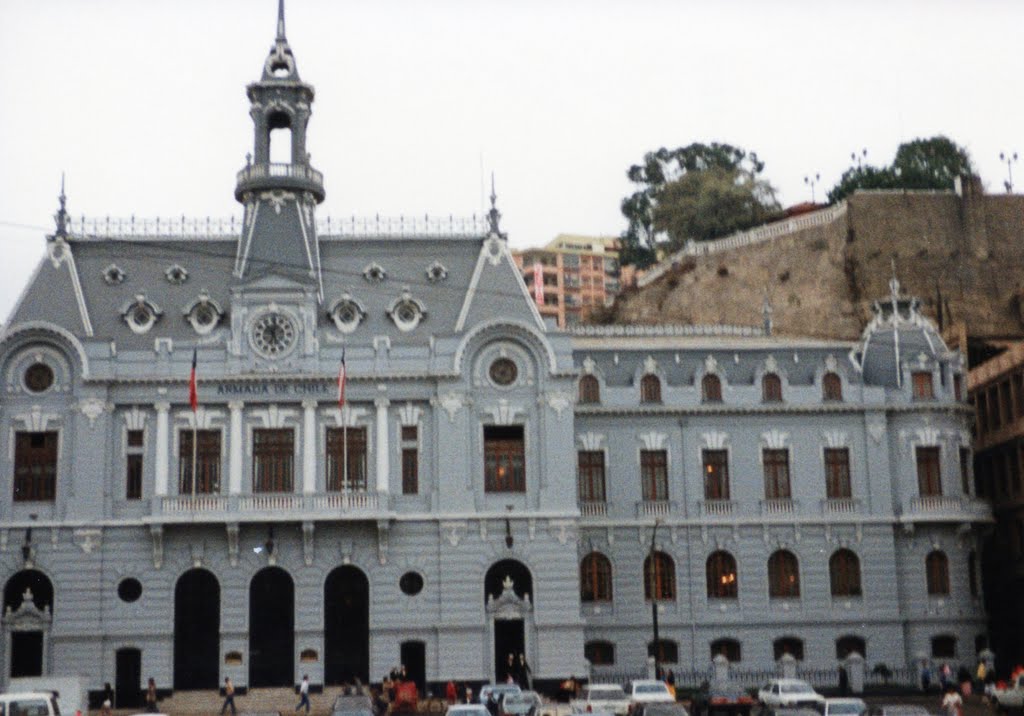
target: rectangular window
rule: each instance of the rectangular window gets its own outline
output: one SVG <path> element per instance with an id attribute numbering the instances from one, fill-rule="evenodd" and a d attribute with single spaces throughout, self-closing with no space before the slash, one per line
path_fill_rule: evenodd
<path id="1" fill-rule="evenodd" d="M 484 426 L 484 448 L 485 492 L 526 492 L 525 476 L 524 426 Z"/>
<path id="2" fill-rule="evenodd" d="M 970 448 L 962 447 L 959 450 L 960 472 L 962 490 L 964 495 L 970 495 L 970 476 L 971 454 Z"/>
<path id="3" fill-rule="evenodd" d="M 578 493 L 580 502 L 606 502 L 605 483 L 605 457 L 603 451 L 578 451 Z"/>
<path id="4" fill-rule="evenodd" d="M 932 399 L 934 397 L 932 372 L 924 371 L 912 372 L 913 392 L 913 398 L 916 400 Z"/>
<path id="5" fill-rule="evenodd" d="M 763 449 L 763 459 L 765 486 L 765 498 L 770 500 L 775 499 L 791 499 L 788 454 L 788 449 Z"/>
<path id="6" fill-rule="evenodd" d="M 402 426 L 401 430 L 402 480 L 402 493 L 406 495 L 413 495 L 418 494 L 418 425 Z"/>
<path id="7" fill-rule="evenodd" d="M 56 488 L 58 434 L 55 430 L 45 432 L 16 432 L 15 437 L 15 468 L 13 492 L 13 501 L 54 501 Z"/>
<path id="8" fill-rule="evenodd" d="M 127 447 L 126 462 L 126 499 L 131 500 L 142 499 L 143 462 L 144 430 L 128 430 L 126 438 Z"/>
<path id="9" fill-rule="evenodd" d="M 940 447 L 917 447 L 916 451 L 919 492 L 921 497 L 942 495 L 940 464 Z"/>
<path id="10" fill-rule="evenodd" d="M 640 455 L 641 461 L 642 497 L 643 501 L 668 501 L 667 461 L 667 452 L 663 450 L 642 450 Z"/>
<path id="11" fill-rule="evenodd" d="M 827 497 L 829 499 L 849 499 L 852 495 L 850 480 L 850 467 L 849 450 L 845 448 L 828 448 L 824 451 Z"/>
<path id="12" fill-rule="evenodd" d="M 257 429 L 253 431 L 253 493 L 282 492 L 287 493 L 293 491 L 294 479 L 294 430 L 288 428 L 284 429 Z"/>
<path id="13" fill-rule="evenodd" d="M 730 500 L 730 492 L 728 462 L 728 452 L 724 450 L 703 450 L 704 483 L 704 500 Z"/>
<path id="14" fill-rule="evenodd" d="M 326 435 L 326 489 L 331 492 L 346 491 L 365 491 L 367 487 L 367 429 L 363 427 L 350 427 L 346 428 L 328 428 Z"/>
<path id="15" fill-rule="evenodd" d="M 220 492 L 221 463 L 221 434 L 219 430 L 200 430 L 196 432 L 197 446 L 195 456 L 196 471 L 198 478 L 195 487 L 195 494 L 216 494 Z M 182 430 L 179 434 L 179 495 L 189 495 L 193 493 L 192 479 L 193 457 L 193 430 Z"/>

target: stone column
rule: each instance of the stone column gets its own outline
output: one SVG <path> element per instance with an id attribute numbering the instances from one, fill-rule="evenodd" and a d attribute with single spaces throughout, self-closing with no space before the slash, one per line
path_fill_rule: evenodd
<path id="1" fill-rule="evenodd" d="M 303 444 L 303 493 L 308 495 L 316 492 L 316 416 L 317 400 L 308 399 L 301 402 L 304 411 L 303 428 L 304 435 Z"/>
<path id="2" fill-rule="evenodd" d="M 849 689 L 852 694 L 862 694 L 864 690 L 865 672 L 865 664 L 864 657 L 855 651 L 853 651 L 847 656 L 844 666 L 847 672 Z"/>
<path id="3" fill-rule="evenodd" d="M 376 458 L 377 492 L 385 494 L 389 492 L 389 450 L 388 427 L 388 409 L 390 402 L 388 398 L 381 396 L 375 399 L 376 413 Z"/>
<path id="4" fill-rule="evenodd" d="M 230 401 L 228 405 L 230 412 L 230 422 L 229 473 L 229 494 L 234 495 L 240 494 L 242 481 L 243 443 L 243 415 L 244 401 Z"/>
<path id="5" fill-rule="evenodd" d="M 154 405 L 157 412 L 156 438 L 155 475 L 155 487 L 154 492 L 157 497 L 167 496 L 168 492 L 169 468 L 169 416 L 170 402 L 159 402 Z"/>

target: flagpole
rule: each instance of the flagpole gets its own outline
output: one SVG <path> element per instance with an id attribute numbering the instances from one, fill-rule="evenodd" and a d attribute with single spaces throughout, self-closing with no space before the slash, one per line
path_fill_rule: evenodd
<path id="1" fill-rule="evenodd" d="M 197 441 L 198 413 L 197 378 L 196 374 L 197 362 L 197 349 L 194 349 L 192 368 L 192 372 L 190 380 L 190 402 L 193 412 L 192 449 L 192 469 L 191 492 L 194 504 L 197 491 L 197 457 L 198 445 Z"/>
<path id="2" fill-rule="evenodd" d="M 345 361 L 345 347 L 342 345 L 342 351 L 339 381 L 339 402 L 342 413 L 341 415 L 343 424 L 343 466 L 342 483 L 341 487 L 343 496 L 342 501 L 343 505 L 347 503 L 348 489 L 348 471 L 347 426 L 348 420 L 345 414 L 345 408 L 346 400 L 345 389 L 347 381 L 347 367 Z"/>

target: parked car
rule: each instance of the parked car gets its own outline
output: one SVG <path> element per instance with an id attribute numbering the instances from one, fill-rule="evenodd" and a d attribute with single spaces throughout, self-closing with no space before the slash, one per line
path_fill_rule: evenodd
<path id="1" fill-rule="evenodd" d="M 694 695 L 691 706 L 694 716 L 749 716 L 755 701 L 740 685 L 732 682 L 717 681 L 704 684 Z"/>
<path id="2" fill-rule="evenodd" d="M 477 704 L 459 704 L 448 706 L 446 712 L 446 716 L 491 716 L 487 709 L 483 705 Z"/>
<path id="3" fill-rule="evenodd" d="M 916 705 L 888 704 L 890 705 L 875 705 L 870 707 L 869 712 L 869 716 L 929 716 L 930 712 L 925 707 Z"/>
<path id="4" fill-rule="evenodd" d="M 805 707 L 765 707 L 761 709 L 760 716 L 821 716 L 820 707 Z"/>
<path id="5" fill-rule="evenodd" d="M 493 693 L 496 700 L 500 701 L 505 694 L 514 693 L 521 693 L 521 688 L 516 684 L 486 684 L 480 687 L 479 698 L 479 703 L 486 704 Z"/>
<path id="6" fill-rule="evenodd" d="M 994 697 L 998 710 L 1003 711 L 1024 709 L 1024 674 L 1019 674 L 1014 683 L 1008 684 L 1006 688 L 996 688 L 994 692 Z"/>
<path id="7" fill-rule="evenodd" d="M 783 679 L 771 679 L 758 693 L 758 699 L 762 705 L 770 707 L 790 707 L 809 706 L 816 707 L 824 705 L 825 698 L 814 690 L 807 682 L 799 679 Z"/>
<path id="8" fill-rule="evenodd" d="M 331 716 L 373 716 L 373 707 L 371 697 L 363 695 L 341 695 L 336 698 L 332 707 Z"/>
<path id="9" fill-rule="evenodd" d="M 0 713 L 9 716 L 61 716 L 58 701 L 55 693 L 45 692 L 12 692 L 0 694 Z"/>
<path id="10" fill-rule="evenodd" d="M 510 692 L 503 694 L 499 707 L 499 711 L 506 716 L 534 716 L 538 713 L 542 703 L 540 697 L 536 692 L 530 691 L 525 691 L 518 693 Z"/>
<path id="11" fill-rule="evenodd" d="M 620 716 L 626 716 L 630 709 L 631 701 L 622 688 L 616 684 L 588 684 L 582 688 L 580 698 L 571 700 L 570 706 L 573 713 L 586 713 L 600 711 L 607 711 Z"/>
<path id="12" fill-rule="evenodd" d="M 633 704 L 646 703 L 674 703 L 675 699 L 665 682 L 655 679 L 645 679 L 633 681 L 630 688 L 630 698 Z"/>
<path id="13" fill-rule="evenodd" d="M 679 703 L 651 702 L 643 703 L 637 704 L 633 712 L 633 716 L 689 716 L 688 711 Z"/>
<path id="14" fill-rule="evenodd" d="M 856 698 L 829 698 L 825 700 L 824 707 L 822 712 L 823 716 L 865 716 L 867 712 L 867 705 L 862 699 Z"/>

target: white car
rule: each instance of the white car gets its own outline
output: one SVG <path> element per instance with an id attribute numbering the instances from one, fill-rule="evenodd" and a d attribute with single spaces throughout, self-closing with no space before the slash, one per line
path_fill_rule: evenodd
<path id="1" fill-rule="evenodd" d="M 571 712 L 578 714 L 605 711 L 621 716 L 626 716 L 630 709 L 631 701 L 621 687 L 615 684 L 588 684 L 582 688 L 580 698 L 570 701 Z"/>
<path id="2" fill-rule="evenodd" d="M 792 707 L 803 706 L 824 707 L 826 699 L 818 693 L 805 681 L 798 679 L 772 679 L 758 691 L 758 699 L 762 705 L 770 707 Z"/>
<path id="3" fill-rule="evenodd" d="M 447 708 L 446 716 L 492 716 L 485 706 L 478 704 L 461 704 L 459 705 L 452 705 Z"/>
<path id="4" fill-rule="evenodd" d="M 825 700 L 824 707 L 823 716 L 865 716 L 867 712 L 867 705 L 862 699 L 856 698 L 829 698 Z"/>
<path id="5" fill-rule="evenodd" d="M 634 704 L 643 703 L 673 703 L 675 700 L 666 683 L 660 680 L 652 679 L 646 679 L 633 681 L 631 687 L 631 700 Z"/>

